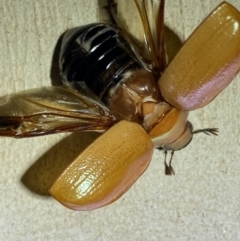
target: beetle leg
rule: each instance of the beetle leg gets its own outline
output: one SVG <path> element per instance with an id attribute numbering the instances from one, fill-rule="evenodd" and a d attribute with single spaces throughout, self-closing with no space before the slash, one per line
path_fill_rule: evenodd
<path id="1" fill-rule="evenodd" d="M 174 151 L 171 151 L 171 156 L 168 164 L 167 165 L 167 160 L 166 162 L 168 151 L 166 150 L 164 151 L 165 157 L 164 161 L 165 169 L 165 175 L 175 175 L 175 172 L 171 164 L 172 162 L 173 157 L 174 153 Z"/>
<path id="2" fill-rule="evenodd" d="M 192 134 L 203 133 L 207 135 L 212 135 L 210 134 L 217 136 L 218 136 L 218 132 L 219 132 L 218 128 L 206 128 L 204 129 L 199 129 L 192 132 Z"/>

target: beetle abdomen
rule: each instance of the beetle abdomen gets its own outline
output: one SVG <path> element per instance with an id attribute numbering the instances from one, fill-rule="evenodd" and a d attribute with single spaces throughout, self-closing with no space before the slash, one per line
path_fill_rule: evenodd
<path id="1" fill-rule="evenodd" d="M 104 102 L 107 103 L 107 94 L 109 89 L 121 80 L 122 77 L 125 72 L 132 69 L 141 68 L 140 64 L 135 61 L 130 55 L 130 49 L 126 41 L 121 35 L 118 28 L 108 24 L 97 23 L 72 29 L 66 32 L 63 39 L 60 57 L 60 67 L 61 73 L 65 82 L 74 82 L 84 81 L 89 88 Z"/>

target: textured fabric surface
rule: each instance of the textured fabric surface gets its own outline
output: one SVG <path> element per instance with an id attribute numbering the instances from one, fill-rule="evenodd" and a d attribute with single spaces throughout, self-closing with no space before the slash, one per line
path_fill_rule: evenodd
<path id="1" fill-rule="evenodd" d="M 80 152 L 85 148 L 96 135 L 83 133 L 67 135 L 63 134 L 19 140 L 8 138 L 0 138 L 0 240 L 63 240 L 68 241 L 89 240 L 113 240 L 130 241 L 163 240 L 167 241 L 180 240 L 208 240 L 229 241 L 240 240 L 240 189 L 239 185 L 240 175 L 240 122 L 240 74 L 208 107 L 191 113 L 190 118 L 195 128 L 218 127 L 220 132 L 218 137 L 197 134 L 189 146 L 181 151 L 175 153 L 173 164 L 176 172 L 175 177 L 164 176 L 163 153 L 156 150 L 150 167 L 133 187 L 118 201 L 104 208 L 88 212 L 75 212 L 65 208 L 48 195 L 49 186 L 60 172 Z M 34 1 L 22 0 L 0 0 L 0 72 L 0 96 L 26 89 L 59 83 L 59 76 L 57 70 L 57 42 L 62 33 L 69 28 L 98 21 L 98 2 L 84 0 L 54 1 L 38 0 Z M 221 0 L 182 1 L 166 0 L 166 24 L 184 41 L 209 12 L 221 2 Z M 240 0 L 228 1 L 240 9 Z"/>

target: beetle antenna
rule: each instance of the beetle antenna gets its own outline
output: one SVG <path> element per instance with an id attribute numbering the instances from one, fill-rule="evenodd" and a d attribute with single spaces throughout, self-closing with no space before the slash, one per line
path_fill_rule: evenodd
<path id="1" fill-rule="evenodd" d="M 174 153 L 173 149 L 171 152 L 171 156 L 169 162 L 169 164 L 167 164 L 167 160 L 166 162 L 168 151 L 166 150 L 164 151 L 165 157 L 164 161 L 165 169 L 165 174 L 168 175 L 175 175 L 175 172 L 172 166 L 171 165 L 172 160 L 173 158 Z"/>
<path id="2" fill-rule="evenodd" d="M 217 128 L 206 128 L 204 129 L 199 129 L 192 132 L 192 134 L 194 134 L 203 133 L 207 135 L 212 135 L 210 134 L 217 136 L 218 136 L 219 129 Z"/>

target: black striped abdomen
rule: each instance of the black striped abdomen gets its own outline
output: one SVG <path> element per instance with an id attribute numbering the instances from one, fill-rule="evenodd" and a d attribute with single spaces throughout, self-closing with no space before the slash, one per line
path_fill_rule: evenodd
<path id="1" fill-rule="evenodd" d="M 104 103 L 107 103 L 108 91 L 110 88 L 115 86 L 121 79 L 124 73 L 129 70 L 141 68 L 140 64 L 135 61 L 129 54 L 131 51 L 125 39 L 120 34 L 118 28 L 111 25 L 97 23 L 80 27 L 67 31 L 63 39 L 62 47 L 60 57 L 60 68 L 64 81 L 72 82 L 73 81 L 77 82 L 84 81 L 89 88 L 99 97 L 103 100 Z"/>

